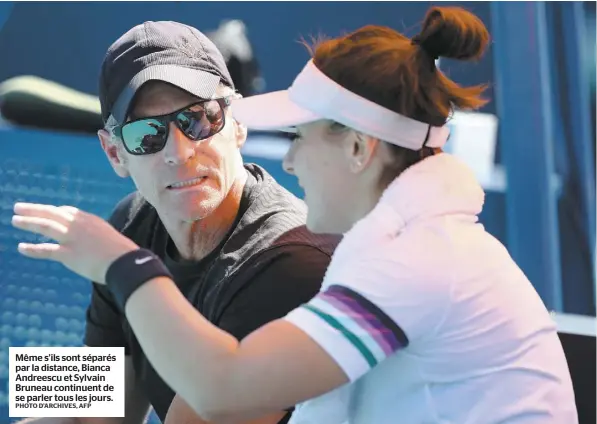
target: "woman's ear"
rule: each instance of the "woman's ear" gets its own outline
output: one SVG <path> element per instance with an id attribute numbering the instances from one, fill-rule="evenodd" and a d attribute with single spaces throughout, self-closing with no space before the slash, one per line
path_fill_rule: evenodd
<path id="1" fill-rule="evenodd" d="M 349 157 L 350 168 L 353 173 L 358 173 L 366 169 L 374 156 L 379 143 L 379 139 L 356 132 L 352 142 L 353 143 L 349 143 L 350 148 Z"/>
<path id="2" fill-rule="evenodd" d="M 100 141 L 102 149 L 103 149 L 110 163 L 114 170 L 117 175 L 123 178 L 129 177 L 128 166 L 127 168 L 126 160 L 121 151 L 115 143 L 113 143 L 112 138 L 109 132 L 103 128 L 98 131 L 98 137 Z"/>

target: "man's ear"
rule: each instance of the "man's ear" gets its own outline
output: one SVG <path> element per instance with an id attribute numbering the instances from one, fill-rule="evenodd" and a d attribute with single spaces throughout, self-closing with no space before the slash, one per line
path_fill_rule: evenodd
<path id="1" fill-rule="evenodd" d="M 234 125 L 235 137 L 237 142 L 237 146 L 240 150 L 243 147 L 246 141 L 248 134 L 248 130 L 246 126 L 234 120 Z"/>
<path id="2" fill-rule="evenodd" d="M 103 149 L 110 163 L 114 170 L 117 175 L 123 178 L 129 177 L 129 173 L 126 164 L 126 159 L 122 157 L 122 153 L 116 144 L 113 143 L 110 133 L 104 129 L 100 129 L 98 132 L 98 137 L 100 141 L 102 149 Z"/>

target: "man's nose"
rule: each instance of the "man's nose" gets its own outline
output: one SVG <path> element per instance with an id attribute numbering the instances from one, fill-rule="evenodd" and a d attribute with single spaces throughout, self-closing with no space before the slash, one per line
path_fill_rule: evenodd
<path id="1" fill-rule="evenodd" d="M 169 123 L 169 132 L 168 139 L 164 148 L 164 158 L 167 164 L 176 165 L 185 163 L 195 156 L 196 142 L 187 138 L 184 134 L 174 123 Z"/>

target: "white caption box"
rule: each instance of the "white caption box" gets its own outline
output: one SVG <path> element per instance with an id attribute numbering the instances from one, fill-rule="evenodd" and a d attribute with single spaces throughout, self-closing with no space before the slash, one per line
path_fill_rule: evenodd
<path id="1" fill-rule="evenodd" d="M 81 347 L 9 347 L 9 417 L 14 418 L 37 417 L 124 417 L 125 407 L 125 363 L 124 348 L 120 347 L 111 348 Z"/>

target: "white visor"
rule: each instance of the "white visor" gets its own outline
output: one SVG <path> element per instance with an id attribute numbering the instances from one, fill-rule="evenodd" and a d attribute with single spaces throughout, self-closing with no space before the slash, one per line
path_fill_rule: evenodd
<path id="1" fill-rule="evenodd" d="M 363 133 L 387 142 L 412 150 L 419 150 L 424 146 L 438 148 L 445 144 L 450 133 L 447 126 L 436 127 L 404 116 L 385 108 L 346 89 L 322 73 L 310 60 L 288 90 L 279 91 L 232 100 L 232 112 L 236 120 L 250 129 L 271 131 L 273 130 L 293 132 L 293 128 L 299 125 L 322 120 L 332 120 Z"/>

